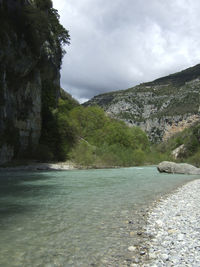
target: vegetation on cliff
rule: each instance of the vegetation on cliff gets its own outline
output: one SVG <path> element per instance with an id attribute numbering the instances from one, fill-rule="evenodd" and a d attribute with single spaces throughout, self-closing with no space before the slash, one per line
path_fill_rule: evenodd
<path id="1" fill-rule="evenodd" d="M 35 56 L 40 56 L 41 54 L 42 47 L 46 41 L 50 42 L 51 44 L 55 46 L 55 42 L 59 50 L 64 54 L 63 45 L 68 44 L 70 37 L 68 31 L 60 24 L 58 11 L 53 8 L 52 0 L 35 0 L 31 2 L 23 1 L 12 1 L 2 0 L 2 3 L 0 3 L 0 16 L 1 28 L 0 30 L 1 36 L 6 38 L 5 40 L 1 39 L 2 43 L 6 40 L 8 35 L 13 31 L 28 44 L 29 47 Z"/>
<path id="2" fill-rule="evenodd" d="M 179 122 L 188 118 L 193 115 L 199 115 L 200 105 L 199 107 L 200 99 L 200 64 L 182 71 L 156 80 L 148 83 L 144 83 L 128 89 L 103 94 L 96 96 L 84 104 L 84 106 L 97 105 L 101 107 L 113 117 L 120 119 L 129 124 L 141 127 L 147 134 L 150 140 L 155 143 L 159 143 L 162 141 L 166 131 L 172 124 L 175 125 Z"/>
<path id="3" fill-rule="evenodd" d="M 190 163 L 198 167 L 200 167 L 200 124 L 196 122 L 196 124 L 186 129 L 181 132 L 175 134 L 170 138 L 166 141 L 159 144 L 156 148 L 158 153 L 164 154 L 171 155 L 172 151 L 182 145 L 184 146 L 184 149 L 179 153 L 177 158 L 176 161 L 179 162 L 185 162 Z"/>
<path id="4" fill-rule="evenodd" d="M 32 0 L 34 1 L 22 0 L 18 1 L 12 0 L 0 0 L 0 83 L 0 135 L 1 139 L 0 146 L 0 164 L 14 158 L 30 157 L 38 151 L 37 145 L 40 141 L 40 147 L 48 143 L 44 138 L 45 135 L 49 141 L 51 137 L 60 135 L 54 128 L 57 124 L 61 124 L 61 119 L 56 117 L 54 112 L 58 107 L 58 101 L 60 98 L 60 71 L 65 44 L 69 44 L 70 37 L 68 31 L 60 24 L 58 12 L 53 8 L 51 0 Z M 53 158 L 58 159 L 62 158 L 60 148 L 56 152 L 56 144 L 51 144 L 50 149 L 53 154 Z"/>
<path id="5" fill-rule="evenodd" d="M 72 98 L 71 96 L 61 89 L 60 92 L 60 96 L 57 103 L 56 99 L 51 90 L 42 91 L 47 95 L 43 96 L 42 115 L 43 120 L 42 123 L 42 131 L 39 144 L 33 156 L 34 157 L 42 161 L 51 160 L 56 160 L 63 161 L 67 159 L 67 156 L 70 150 L 73 146 L 76 140 L 76 134 L 75 130 L 71 125 L 69 115 L 69 111 L 75 107 L 79 105 L 77 101 Z M 48 85 L 48 89 L 51 87 Z"/>

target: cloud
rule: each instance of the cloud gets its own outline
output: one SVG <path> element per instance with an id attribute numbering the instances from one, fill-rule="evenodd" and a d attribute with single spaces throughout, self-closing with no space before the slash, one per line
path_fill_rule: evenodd
<path id="1" fill-rule="evenodd" d="M 67 52 L 63 62 L 61 83 L 64 89 L 81 101 L 88 99 L 95 95 L 109 91 L 128 88 L 142 82 L 149 81 L 199 63 L 200 61 L 200 23 L 199 19 L 200 7 L 200 2 L 197 0 L 154 0 L 149 1 L 143 0 L 117 0 L 113 1 L 105 0 L 70 0 L 66 1 L 60 0 L 53 0 L 54 7 L 57 8 L 61 17 L 61 23 L 70 31 L 71 39 L 71 46 L 66 48 Z"/>

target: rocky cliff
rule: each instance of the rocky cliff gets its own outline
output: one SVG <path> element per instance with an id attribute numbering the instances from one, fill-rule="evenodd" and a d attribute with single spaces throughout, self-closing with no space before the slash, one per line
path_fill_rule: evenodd
<path id="1" fill-rule="evenodd" d="M 56 26 L 61 26 L 58 22 L 58 16 L 56 12 L 52 7 L 51 1 L 43 0 L 37 0 L 33 1 L 27 0 L 18 1 L 12 0 L 0 0 L 0 22 L 1 26 L 0 31 L 0 163 L 4 163 L 15 157 L 21 157 L 26 151 L 30 152 L 34 150 L 38 143 L 41 135 L 43 117 L 42 116 L 42 106 L 44 102 L 51 104 L 51 96 L 54 100 L 53 105 L 55 105 L 59 96 L 60 86 L 60 70 L 62 55 L 61 40 L 62 34 L 58 32 Z"/>
<path id="2" fill-rule="evenodd" d="M 112 92 L 96 96 L 92 99 L 84 104 L 85 106 L 92 105 L 99 105 L 111 116 L 122 120 L 131 125 L 135 125 L 140 127 L 145 131 L 146 131 L 151 141 L 155 142 L 159 142 L 166 139 L 172 135 L 172 134 L 182 130 L 187 127 L 189 127 L 194 123 L 200 121 L 199 110 L 200 112 L 200 65 L 195 66 L 185 70 L 156 80 L 152 82 L 141 84 L 130 89 Z"/>

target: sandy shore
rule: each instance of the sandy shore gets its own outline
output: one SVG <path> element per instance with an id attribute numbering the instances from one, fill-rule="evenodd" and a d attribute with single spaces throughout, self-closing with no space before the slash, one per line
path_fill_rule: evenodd
<path id="1" fill-rule="evenodd" d="M 160 200 L 154 208 L 152 209 L 147 218 L 146 235 L 150 237 L 146 243 L 147 248 L 147 253 L 145 256 L 144 262 L 139 264 L 138 266 L 150 267 L 175 266 L 192 266 L 196 267 L 200 266 L 200 180 L 195 180 L 181 187 L 174 193 L 165 198 Z"/>

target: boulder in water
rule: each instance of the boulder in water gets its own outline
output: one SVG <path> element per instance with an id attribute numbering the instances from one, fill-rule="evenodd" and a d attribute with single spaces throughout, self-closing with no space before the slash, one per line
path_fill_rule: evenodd
<path id="1" fill-rule="evenodd" d="M 172 173 L 186 174 L 190 174 L 195 175 L 200 174 L 200 168 L 196 168 L 195 166 L 185 163 L 177 163 L 166 161 L 162 161 L 157 167 L 157 168 L 159 172 Z"/>

